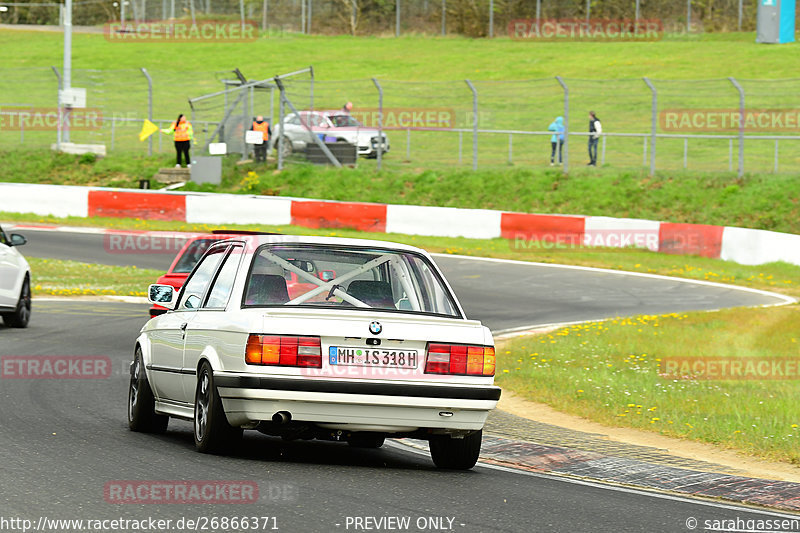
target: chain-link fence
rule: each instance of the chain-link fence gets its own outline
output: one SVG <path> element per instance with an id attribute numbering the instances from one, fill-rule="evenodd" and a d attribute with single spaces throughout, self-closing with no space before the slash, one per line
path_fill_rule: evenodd
<path id="1" fill-rule="evenodd" d="M 476 37 L 492 37 L 508 35 L 512 23 L 517 20 L 610 20 L 658 20 L 667 32 L 685 32 L 755 30 L 757 3 L 751 0 L 691 0 L 671 2 L 644 0 L 148 0 L 74 0 L 73 24 L 95 26 L 114 21 L 135 24 L 147 21 L 185 19 L 194 21 L 206 19 L 250 21 L 265 31 L 292 32 L 323 34 L 373 34 L 400 35 L 408 33 L 445 34 L 458 34 Z M 57 2 L 26 1 L 2 2 L 4 10 L 0 11 L 0 23 L 60 25 L 63 15 L 62 4 Z"/>
<path id="2" fill-rule="evenodd" d="M 300 75 L 283 78 L 284 95 L 298 111 L 340 110 L 348 101 L 354 105 L 350 113 L 366 129 L 381 130 L 388 138 L 388 150 L 379 163 L 390 168 L 495 168 L 549 165 L 553 132 L 547 129 L 558 115 L 564 118 L 563 164 L 567 171 L 588 162 L 589 110 L 595 111 L 603 126 L 598 147 L 598 163 L 620 168 L 752 172 L 788 171 L 800 164 L 800 79 L 776 80 L 683 80 L 631 79 L 599 80 L 552 78 L 512 81 L 488 81 L 412 82 L 369 78 L 337 81 L 314 79 L 310 67 Z M 229 152 L 244 153 L 243 134 L 256 114 L 270 118 L 273 128 L 292 111 L 287 106 L 281 116 L 279 91 L 273 77 L 238 77 L 235 72 L 190 72 L 74 69 L 72 86 L 87 88 L 87 111 L 98 116 L 94 121 L 78 116 L 70 131 L 70 142 L 105 145 L 107 152 L 171 152 L 171 137 L 157 133 L 146 143 L 137 138 L 152 101 L 152 120 L 164 128 L 181 112 L 192 118 L 199 150 L 212 141 L 226 141 Z M 0 69 L 0 144 L 4 147 L 48 147 L 56 141 L 54 120 L 59 79 L 57 67 L 56 68 Z"/>

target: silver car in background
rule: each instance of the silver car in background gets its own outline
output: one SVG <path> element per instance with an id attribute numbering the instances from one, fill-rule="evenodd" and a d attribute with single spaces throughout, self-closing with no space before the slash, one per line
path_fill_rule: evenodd
<path id="1" fill-rule="evenodd" d="M 286 115 L 282 123 L 277 126 L 275 146 L 279 146 L 277 139 L 283 138 L 283 145 L 284 157 L 292 153 L 304 151 L 309 143 L 313 143 L 313 136 L 320 136 L 324 142 L 345 142 L 356 146 L 358 155 L 373 158 L 377 157 L 381 137 L 377 129 L 364 126 L 355 118 L 347 112 L 341 110 L 329 111 L 303 111 Z M 384 153 L 389 151 L 389 141 L 385 131 L 382 136 L 382 149 Z"/>

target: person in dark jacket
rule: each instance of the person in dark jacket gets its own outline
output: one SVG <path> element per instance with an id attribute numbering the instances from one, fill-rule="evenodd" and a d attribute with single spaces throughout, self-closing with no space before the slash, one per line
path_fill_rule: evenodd
<path id="1" fill-rule="evenodd" d="M 562 151 L 564 140 L 564 132 L 565 130 L 563 122 L 563 117 L 559 116 L 548 126 L 548 131 L 556 132 L 551 137 L 551 150 L 550 165 L 553 166 L 556 152 L 556 148 L 558 148 L 558 163 L 562 165 Z"/>
<path id="2" fill-rule="evenodd" d="M 587 166 L 596 166 L 597 158 L 597 146 L 599 138 L 602 133 L 602 126 L 594 111 L 590 111 L 589 114 L 590 118 L 589 125 L 589 132 L 588 149 L 590 160 Z"/>

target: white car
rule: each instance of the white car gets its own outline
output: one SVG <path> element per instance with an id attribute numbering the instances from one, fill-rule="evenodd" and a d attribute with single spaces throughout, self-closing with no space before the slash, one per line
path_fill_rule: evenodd
<path id="1" fill-rule="evenodd" d="M 23 235 L 13 234 L 7 235 L 0 227 L 0 315 L 3 319 L 4 324 L 10 327 L 24 328 L 28 325 L 31 313 L 30 268 L 28 263 L 16 247 L 23 245 L 27 242 Z"/>
<path id="2" fill-rule="evenodd" d="M 171 285 L 150 285 L 149 300 L 170 310 L 146 323 L 136 342 L 129 389 L 128 424 L 134 431 L 165 432 L 169 416 L 193 421 L 195 446 L 200 452 L 219 452 L 241 437 L 244 428 L 289 439 L 314 438 L 345 441 L 357 447 L 380 447 L 386 437 L 428 439 L 433 462 L 440 468 L 470 469 L 478 459 L 484 423 L 500 396 L 500 389 L 494 385 L 495 357 L 492 334 L 480 322 L 468 319 L 441 273 L 427 252 L 410 246 L 368 240 L 270 235 L 245 235 L 211 245 L 178 294 Z"/>
<path id="3" fill-rule="evenodd" d="M 377 157 L 380 135 L 377 129 L 364 126 L 358 120 L 348 113 L 341 111 L 303 111 L 286 115 L 283 121 L 276 129 L 277 139 L 282 137 L 284 157 L 296 151 L 304 151 L 309 143 L 313 143 L 313 135 L 321 136 L 327 142 L 346 142 L 356 146 L 358 155 L 373 158 Z M 382 151 L 385 153 L 389 151 L 389 139 L 384 131 Z M 279 146 L 275 140 L 275 147 Z"/>

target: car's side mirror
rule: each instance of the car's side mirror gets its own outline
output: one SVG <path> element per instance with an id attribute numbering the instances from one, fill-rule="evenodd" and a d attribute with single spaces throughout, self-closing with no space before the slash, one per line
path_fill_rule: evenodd
<path id="1" fill-rule="evenodd" d="M 332 270 L 324 270 L 319 273 L 319 278 L 324 281 L 330 281 L 336 278 L 336 272 Z"/>
<path id="2" fill-rule="evenodd" d="M 19 234 L 11 234 L 10 237 L 10 245 L 13 246 L 19 246 L 23 245 L 27 243 L 27 239 L 23 236 Z"/>
<path id="3" fill-rule="evenodd" d="M 175 308 L 176 300 L 176 292 L 173 286 L 160 284 L 151 284 L 148 289 L 148 301 L 153 304 L 156 304 L 171 310 Z"/>

